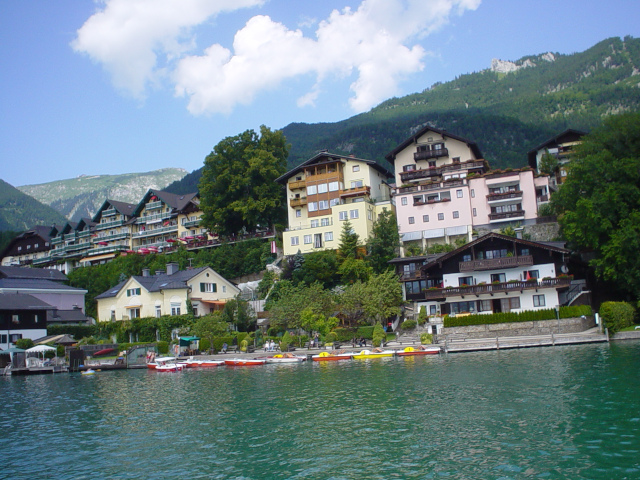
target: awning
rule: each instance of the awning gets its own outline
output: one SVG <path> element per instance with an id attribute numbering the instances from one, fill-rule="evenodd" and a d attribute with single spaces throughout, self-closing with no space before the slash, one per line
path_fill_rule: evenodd
<path id="1" fill-rule="evenodd" d="M 192 342 L 200 340 L 200 338 L 198 337 L 179 337 L 179 344 L 180 346 L 189 347 Z"/>
<path id="2" fill-rule="evenodd" d="M 80 258 L 80 263 L 84 263 L 89 262 L 104 260 L 113 258 L 117 255 L 114 253 L 110 253 L 108 254 L 98 255 L 90 257 L 85 257 L 81 259 Z"/>
<path id="3" fill-rule="evenodd" d="M 129 305 L 124 307 L 126 308 L 124 309 L 132 309 L 141 308 L 141 305 Z"/>

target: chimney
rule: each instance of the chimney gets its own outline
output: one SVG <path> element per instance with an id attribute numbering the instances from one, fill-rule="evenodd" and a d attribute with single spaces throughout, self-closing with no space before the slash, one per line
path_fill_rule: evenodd
<path id="1" fill-rule="evenodd" d="M 178 263 L 171 262 L 173 263 L 168 263 L 166 266 L 167 271 L 167 275 L 172 275 L 178 272 L 179 271 L 179 267 Z"/>
<path id="2" fill-rule="evenodd" d="M 148 268 L 144 268 L 142 271 L 142 276 L 145 277 L 149 277 L 150 275 L 150 269 Z"/>

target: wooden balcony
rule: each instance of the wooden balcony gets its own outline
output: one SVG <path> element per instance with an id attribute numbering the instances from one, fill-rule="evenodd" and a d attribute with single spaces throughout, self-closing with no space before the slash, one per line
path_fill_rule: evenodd
<path id="1" fill-rule="evenodd" d="M 414 153 L 414 161 L 436 158 L 450 155 L 447 148 L 441 148 L 439 149 L 418 151 Z"/>
<path id="2" fill-rule="evenodd" d="M 290 205 L 292 208 L 301 207 L 307 205 L 307 198 L 305 197 L 301 197 L 299 198 L 294 198 L 290 199 Z"/>
<path id="3" fill-rule="evenodd" d="M 433 177 L 442 175 L 441 169 L 433 167 L 434 168 L 423 169 L 404 172 L 400 173 L 401 181 L 405 182 L 413 180 Z"/>
<path id="4" fill-rule="evenodd" d="M 509 192 L 501 193 L 488 194 L 486 197 L 488 202 L 492 202 L 499 201 L 517 199 L 522 199 L 523 193 L 520 189 L 517 191 L 513 191 Z"/>
<path id="5" fill-rule="evenodd" d="M 343 198 L 363 196 L 370 196 L 370 186 L 361 186 L 360 187 L 356 187 L 348 189 L 340 190 L 340 197 Z"/>
<path id="6" fill-rule="evenodd" d="M 305 180 L 302 180 L 298 181 L 290 181 L 288 184 L 289 189 L 292 190 L 298 189 L 302 189 L 306 188 L 306 184 Z"/>
<path id="7" fill-rule="evenodd" d="M 490 221 L 506 221 L 511 219 L 520 218 L 524 218 L 525 212 L 524 210 L 517 210 L 517 211 L 497 213 L 490 213 L 489 216 Z"/>
<path id="8" fill-rule="evenodd" d="M 519 291 L 544 288 L 560 288 L 569 287 L 571 283 L 571 277 L 563 277 L 544 280 L 518 281 L 514 281 L 481 285 L 476 285 L 464 287 L 451 287 L 425 290 L 420 299 L 429 300 L 435 300 L 453 296 L 464 298 L 471 295 L 478 297 L 481 295 L 488 295 L 492 296 L 496 293 L 501 293 L 515 291 Z"/>
<path id="9" fill-rule="evenodd" d="M 429 201 L 414 201 L 413 205 L 415 206 L 419 206 L 431 204 L 447 202 L 451 201 L 451 198 L 447 197 L 444 197 L 444 198 L 428 200 Z"/>
<path id="10" fill-rule="evenodd" d="M 533 257 L 530 255 L 526 255 L 522 256 L 504 257 L 499 258 L 478 260 L 466 261 L 459 262 L 459 272 L 467 272 L 488 270 L 520 267 L 533 265 Z"/>

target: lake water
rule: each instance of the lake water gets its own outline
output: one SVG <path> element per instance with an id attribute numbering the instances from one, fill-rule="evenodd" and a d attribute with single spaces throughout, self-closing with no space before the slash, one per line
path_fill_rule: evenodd
<path id="1" fill-rule="evenodd" d="M 104 479 L 411 479 L 640 479 L 640 341 L 607 344 L 570 346 L 357 361 L 189 370 L 175 375 L 144 370 L 100 372 L 94 376 L 67 374 L 0 378 L 0 478 Z"/>

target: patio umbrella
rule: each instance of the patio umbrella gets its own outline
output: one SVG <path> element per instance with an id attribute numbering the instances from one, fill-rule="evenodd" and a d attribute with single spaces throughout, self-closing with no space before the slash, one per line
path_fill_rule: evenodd
<path id="1" fill-rule="evenodd" d="M 37 345 L 33 347 L 26 350 L 26 353 L 33 353 L 42 354 L 42 358 L 44 362 L 44 358 L 45 352 L 50 351 L 57 351 L 56 347 L 52 347 L 47 345 Z"/>

